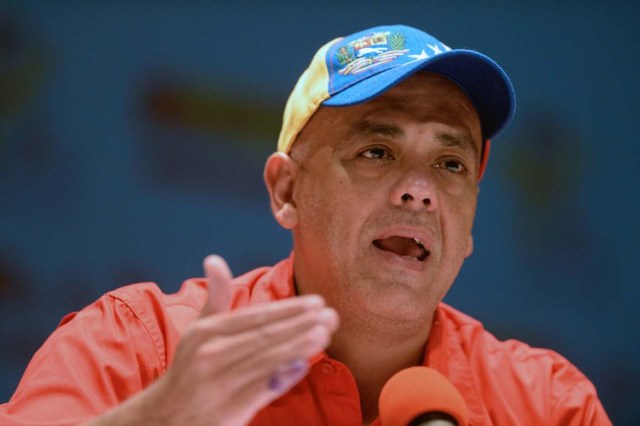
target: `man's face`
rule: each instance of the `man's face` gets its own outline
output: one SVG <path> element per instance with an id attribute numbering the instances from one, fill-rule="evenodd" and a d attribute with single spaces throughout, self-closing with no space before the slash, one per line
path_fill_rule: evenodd
<path id="1" fill-rule="evenodd" d="M 480 124 L 476 111 L 467 97 L 455 84 L 440 76 L 428 73 L 418 73 L 373 100 L 356 106 L 337 108 L 324 107 L 317 111 L 298 138 L 291 155 L 297 166 L 292 196 L 297 221 L 294 227 L 295 273 L 298 287 L 301 293 L 321 293 L 344 317 L 352 314 L 387 320 L 415 322 L 425 318 L 445 295 L 458 273 L 465 257 L 472 251 L 471 234 L 477 199 L 477 180 L 482 141 Z"/>

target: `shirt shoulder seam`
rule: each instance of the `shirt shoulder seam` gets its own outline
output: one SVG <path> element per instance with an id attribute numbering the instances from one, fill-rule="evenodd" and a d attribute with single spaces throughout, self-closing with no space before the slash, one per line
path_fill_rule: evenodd
<path id="1" fill-rule="evenodd" d="M 163 374 L 166 370 L 166 358 L 163 344 L 159 339 L 159 329 L 150 321 L 146 312 L 139 304 L 135 297 L 137 293 L 132 295 L 128 293 L 121 293 L 115 294 L 111 292 L 106 295 L 126 307 L 143 326 L 147 335 L 152 343 L 161 366 Z"/>

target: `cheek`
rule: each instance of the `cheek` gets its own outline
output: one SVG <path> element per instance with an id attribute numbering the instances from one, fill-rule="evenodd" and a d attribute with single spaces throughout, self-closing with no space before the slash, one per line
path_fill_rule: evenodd
<path id="1" fill-rule="evenodd" d="M 463 227 L 465 235 L 469 235 L 471 233 L 475 216 L 477 205 L 477 198 L 475 190 L 473 194 L 468 196 L 461 204 L 458 208 L 461 213 L 461 224 Z"/>
<path id="2" fill-rule="evenodd" d="M 477 191 L 465 191 L 462 195 L 458 196 L 445 195 L 445 199 L 441 203 L 441 217 L 443 225 L 443 230 L 446 239 L 447 233 L 450 239 L 454 240 L 456 248 L 465 247 L 465 251 L 468 244 L 468 240 L 471 233 L 475 216 L 477 201 Z"/>
<path id="3" fill-rule="evenodd" d="M 360 241 L 358 239 L 361 233 L 363 224 L 367 216 L 368 200 L 367 192 L 362 190 L 345 176 L 327 170 L 322 179 L 312 175 L 307 181 L 315 183 L 300 187 L 298 213 L 299 220 L 298 231 L 304 237 L 306 242 L 312 243 L 319 249 L 345 257 L 347 252 L 351 251 L 355 252 Z"/>
<path id="4" fill-rule="evenodd" d="M 340 191 L 335 191 L 335 185 L 326 183 L 309 185 L 302 187 L 298 197 L 299 202 L 297 206 L 299 222 L 297 231 L 305 240 L 318 247 L 319 249 L 328 251 L 334 249 L 334 242 L 337 238 L 337 235 L 343 232 L 340 221 L 343 216 L 342 210 L 344 206 L 343 200 L 339 199 Z M 315 181 L 309 178 L 309 182 Z"/>
<path id="5" fill-rule="evenodd" d="M 474 209 L 478 191 L 477 181 L 475 177 L 475 172 L 471 173 L 469 172 L 465 175 L 455 175 L 441 170 L 439 173 L 435 173 L 431 176 L 437 184 L 440 193 L 445 197 L 451 200 L 452 203 L 461 203 L 469 205 L 474 204 Z"/>

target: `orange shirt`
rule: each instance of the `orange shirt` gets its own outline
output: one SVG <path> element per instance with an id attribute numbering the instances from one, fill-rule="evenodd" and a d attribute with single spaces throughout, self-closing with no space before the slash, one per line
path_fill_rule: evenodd
<path id="1" fill-rule="evenodd" d="M 180 336 L 188 325 L 195 320 L 206 297 L 206 281 L 199 279 L 185 281 L 178 293 L 166 295 L 153 283 L 134 284 L 108 293 L 82 311 L 68 315 L 32 359 L 15 393 L 9 402 L 0 406 L 0 425 L 75 425 L 96 416 L 141 390 L 163 374 L 171 363 Z M 438 370 L 450 379 L 467 403 L 470 425 L 607 425 L 611 424 L 589 380 L 564 358 L 552 351 L 532 348 L 515 340 L 502 342 L 483 329 L 481 323 L 442 303 L 437 311 L 425 354 L 424 364 Z M 308 376 L 288 393 L 259 412 L 251 425 L 297 424 L 302 425 L 362 425 L 358 391 L 353 376 L 344 364 L 321 354 L 314 358 Z M 291 257 L 272 267 L 259 268 L 235 279 L 232 306 L 237 307 L 295 296 Z"/>

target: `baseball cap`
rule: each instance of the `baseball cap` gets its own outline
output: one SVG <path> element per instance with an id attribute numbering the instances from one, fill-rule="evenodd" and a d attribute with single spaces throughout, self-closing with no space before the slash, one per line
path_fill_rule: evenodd
<path id="1" fill-rule="evenodd" d="M 332 107 L 349 106 L 365 102 L 382 93 L 420 70 L 437 73 L 456 83 L 466 94 L 478 112 L 483 138 L 487 141 L 497 135 L 512 118 L 515 108 L 515 96 L 512 84 L 504 71 L 494 60 L 479 52 L 467 49 L 452 49 L 436 38 L 418 29 L 403 25 L 390 25 L 367 29 L 343 38 L 337 38 L 327 43 L 318 50 L 307 69 L 302 73 L 288 100 L 284 111 L 283 124 L 278 143 L 278 151 L 288 153 L 297 136 L 320 105 Z M 489 154 L 486 146 L 484 155 Z"/>

